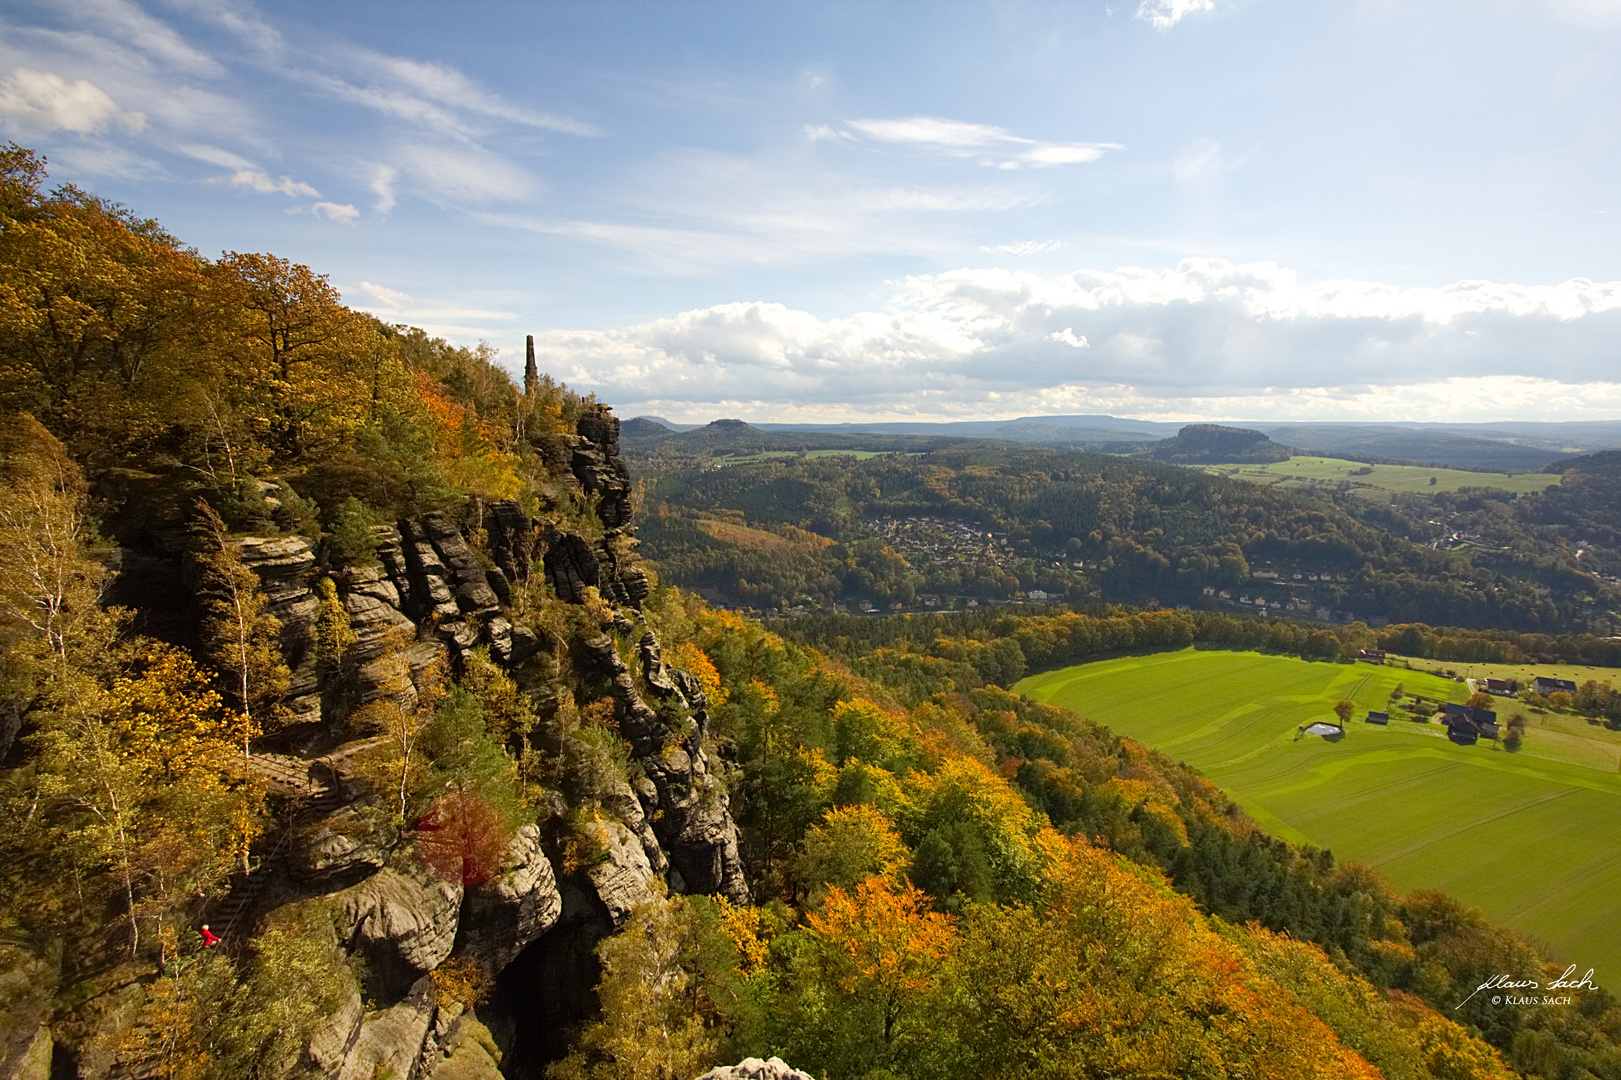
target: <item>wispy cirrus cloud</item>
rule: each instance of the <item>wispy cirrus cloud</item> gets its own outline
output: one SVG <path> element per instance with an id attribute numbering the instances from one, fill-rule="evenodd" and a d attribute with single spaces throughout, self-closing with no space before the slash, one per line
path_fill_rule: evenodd
<path id="1" fill-rule="evenodd" d="M 1055 240 L 1022 241 L 983 246 L 981 250 L 1005 255 L 1024 256 L 1058 251 L 1064 247 L 1063 241 Z"/>
<path id="2" fill-rule="evenodd" d="M 343 286 L 341 290 L 347 303 L 358 310 L 370 313 L 385 321 L 418 327 L 430 334 L 464 342 L 469 342 L 505 336 L 510 333 L 509 323 L 518 317 L 516 313 L 482 307 L 442 302 L 425 301 L 409 292 L 364 280 L 353 286 Z"/>
<path id="3" fill-rule="evenodd" d="M 597 130 L 583 121 L 510 100 L 452 65 L 286 34 L 249 0 L 167 0 L 163 19 L 136 0 L 62 0 L 45 19 L 16 26 L 0 15 L 0 72 L 23 60 L 12 75 L 0 80 L 0 124 L 15 130 L 76 133 L 87 141 L 66 146 L 38 144 L 58 163 L 78 163 L 103 176 L 168 176 L 156 160 L 168 153 L 227 170 L 204 181 L 296 198 L 319 199 L 317 179 L 255 163 L 299 152 L 277 134 L 278 121 L 256 106 L 257 95 L 243 92 L 244 76 L 307 97 L 326 98 L 361 122 L 361 134 L 351 145 L 320 157 L 322 188 L 358 183 L 380 216 L 393 211 L 403 193 L 424 195 L 443 206 L 458 207 L 527 199 L 542 185 L 491 137 L 522 129 L 583 137 Z M 317 215 L 351 223 L 360 220 L 353 197 L 331 200 Z M 141 147 L 114 144 L 137 135 Z"/>
<path id="4" fill-rule="evenodd" d="M 1101 142 L 1049 142 L 1016 135 L 1004 128 L 937 117 L 922 116 L 898 119 L 860 119 L 844 121 L 841 126 L 815 125 L 805 128 L 805 135 L 812 140 L 859 140 L 912 147 L 950 157 L 972 159 L 1000 169 L 1043 168 L 1089 163 L 1097 160 L 1110 150 L 1122 149 L 1121 144 Z"/>
<path id="5" fill-rule="evenodd" d="M 790 170 L 737 155 L 687 152 L 667 155 L 615 194 L 621 213 L 608 219 L 546 219 L 531 214 L 486 214 L 485 221 L 550 235 L 569 237 L 617 251 L 628 271 L 688 276 L 741 265 L 804 265 L 837 258 L 900 253 L 942 256 L 963 246 L 962 232 L 977 217 L 1035 209 L 1050 204 L 1053 196 L 1045 190 L 1011 183 L 948 187 L 874 183 L 829 170 Z"/>
<path id="6" fill-rule="evenodd" d="M 192 75 L 215 76 L 224 74 L 226 68 L 207 53 L 188 42 L 169 25 L 147 13 L 129 0 L 58 0 L 59 10 L 74 18 L 93 33 L 124 44 L 163 68 Z"/>

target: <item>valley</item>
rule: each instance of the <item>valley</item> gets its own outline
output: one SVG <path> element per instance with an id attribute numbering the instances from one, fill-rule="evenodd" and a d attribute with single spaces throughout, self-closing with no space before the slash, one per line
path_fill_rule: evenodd
<path id="1" fill-rule="evenodd" d="M 1462 682 L 1394 667 L 1313 663 L 1293 658 L 1216 650 L 1185 649 L 1104 660 L 1025 677 L 1014 688 L 1038 700 L 1073 711 L 1194 767 L 1228 793 L 1270 833 L 1376 867 L 1401 889 L 1440 888 L 1480 908 L 1492 918 L 1548 942 L 1568 961 L 1605 970 L 1621 969 L 1621 942 L 1614 933 L 1612 899 L 1621 889 L 1621 853 L 1590 838 L 1621 832 L 1621 733 L 1577 718 L 1530 711 L 1523 749 L 1511 753 L 1488 739 L 1466 747 L 1449 741 L 1445 729 L 1392 716 L 1387 727 L 1364 722 L 1369 709 L 1385 710 L 1397 685 L 1430 698 L 1462 702 L 1469 694 Z M 1342 738 L 1297 737 L 1297 728 L 1316 720 L 1334 720 L 1332 706 L 1343 697 L 1356 705 Z M 1498 718 L 1518 708 L 1505 699 Z"/>

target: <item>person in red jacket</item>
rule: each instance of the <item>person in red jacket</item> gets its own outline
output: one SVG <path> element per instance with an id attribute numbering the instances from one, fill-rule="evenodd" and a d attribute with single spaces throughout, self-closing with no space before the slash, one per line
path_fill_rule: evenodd
<path id="1" fill-rule="evenodd" d="M 205 947 L 211 947 L 217 945 L 221 939 L 210 931 L 208 924 L 203 924 L 200 928 L 200 933 Z"/>

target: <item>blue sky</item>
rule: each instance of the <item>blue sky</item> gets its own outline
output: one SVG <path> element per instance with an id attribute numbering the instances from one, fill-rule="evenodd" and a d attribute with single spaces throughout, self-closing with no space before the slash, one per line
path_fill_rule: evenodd
<path id="1" fill-rule="evenodd" d="M 533 332 L 547 369 L 629 414 L 821 421 L 878 417 L 976 418 L 1087 411 L 1166 419 L 1583 419 L 1621 416 L 1621 0 L 1113 0 L 1109 3 L 249 3 L 232 0 L 0 1 L 0 133 L 49 155 L 52 174 L 149 213 L 200 251 L 270 250 L 327 272 L 351 304 L 465 343 L 487 339 L 512 364 Z"/>

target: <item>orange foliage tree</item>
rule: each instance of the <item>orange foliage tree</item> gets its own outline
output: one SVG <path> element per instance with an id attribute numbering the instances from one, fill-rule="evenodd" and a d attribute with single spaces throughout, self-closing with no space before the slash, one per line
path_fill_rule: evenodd
<path id="1" fill-rule="evenodd" d="M 425 864 L 443 879 L 458 883 L 464 888 L 476 888 L 499 875 L 508 838 L 504 823 L 498 809 L 473 792 L 455 792 L 435 802 L 418 822 L 418 848 Z"/>

